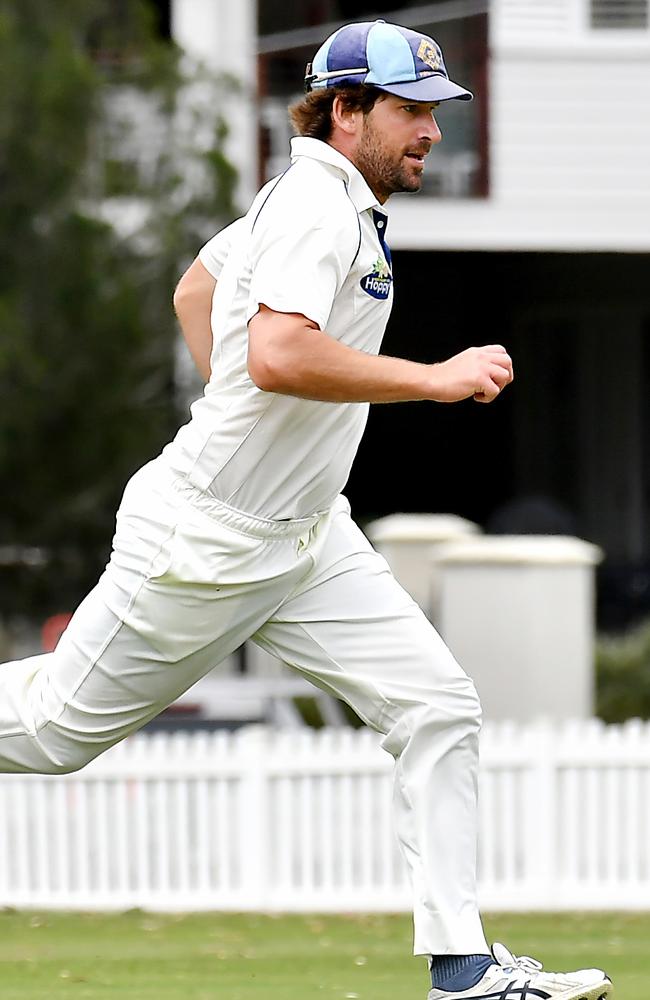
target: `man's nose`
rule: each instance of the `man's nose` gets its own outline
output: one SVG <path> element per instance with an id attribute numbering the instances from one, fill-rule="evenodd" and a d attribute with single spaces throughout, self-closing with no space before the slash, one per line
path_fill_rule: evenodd
<path id="1" fill-rule="evenodd" d="M 440 129 L 434 116 L 432 114 L 427 121 L 427 137 L 430 141 L 432 145 L 440 142 L 442 138 L 442 134 Z"/>

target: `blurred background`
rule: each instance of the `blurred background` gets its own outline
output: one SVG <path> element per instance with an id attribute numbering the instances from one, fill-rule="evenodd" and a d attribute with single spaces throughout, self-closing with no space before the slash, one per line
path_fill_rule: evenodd
<path id="1" fill-rule="evenodd" d="M 356 519 L 364 526 L 395 511 L 458 515 L 487 534 L 573 536 L 596 544 L 594 625 L 600 635 L 625 637 L 604 651 L 596 710 L 609 721 L 650 712 L 650 643 L 643 625 L 650 615 L 650 347 L 650 125 L 648 118 L 650 34 L 648 0 L 442 0 L 419 4 L 385 0 L 96 0 L 0 0 L 0 425 L 0 645 L 6 658 L 51 647 L 66 617 L 97 578 L 108 555 L 116 506 L 128 476 L 170 439 L 200 389 L 179 339 L 170 302 L 174 285 L 205 239 L 246 209 L 257 187 L 287 165 L 290 132 L 285 106 L 300 93 L 304 66 L 325 36 L 346 20 L 384 17 L 431 34 L 441 41 L 452 76 L 476 92 L 472 105 L 450 102 L 438 110 L 444 141 L 429 159 L 422 193 L 392 198 L 390 232 L 398 294 L 384 350 L 420 361 L 438 361 L 476 342 L 504 342 L 515 359 L 518 380 L 495 406 L 406 404 L 374 408 L 347 490 Z M 611 654 L 633 671 L 623 685 L 612 673 Z M 246 670 L 243 654 L 233 669 Z"/>
<path id="2" fill-rule="evenodd" d="M 414 403 L 375 407 L 347 489 L 354 515 L 477 681 L 488 719 L 482 761 L 481 897 L 492 907 L 646 907 L 650 885 L 650 726 L 650 652 L 650 0 L 292 0 L 0 0 L 0 660 L 50 649 L 108 558 L 116 508 L 128 477 L 167 443 L 201 390 L 177 331 L 170 299 L 177 281 L 204 241 L 245 210 L 258 187 L 288 163 L 287 103 L 301 93 L 304 67 L 324 38 L 345 21 L 383 17 L 435 36 L 443 48 L 451 76 L 477 94 L 471 106 L 450 102 L 437 112 L 445 141 L 429 156 L 422 193 L 392 198 L 389 208 L 397 298 L 383 350 L 424 362 L 440 361 L 472 344 L 504 342 L 515 360 L 516 383 L 491 407 Z M 0 841 L 2 902 L 18 906 L 408 909 L 408 891 L 389 827 L 389 761 L 351 713 L 248 645 L 138 735 L 72 778 L 0 782 L 7 836 Z"/>

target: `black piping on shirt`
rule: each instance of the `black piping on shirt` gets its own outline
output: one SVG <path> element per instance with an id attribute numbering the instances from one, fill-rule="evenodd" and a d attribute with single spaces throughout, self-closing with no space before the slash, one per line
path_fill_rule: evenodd
<path id="1" fill-rule="evenodd" d="M 349 193 L 348 186 L 346 182 L 342 180 L 346 194 L 352 205 L 359 230 L 359 236 L 357 248 L 348 269 L 348 274 L 357 260 L 362 244 L 362 232 L 359 214 Z M 258 219 L 264 207 L 283 179 L 296 163 L 292 163 L 279 177 L 276 183 L 268 193 L 256 215 L 251 228 L 251 234 L 254 229 Z"/>

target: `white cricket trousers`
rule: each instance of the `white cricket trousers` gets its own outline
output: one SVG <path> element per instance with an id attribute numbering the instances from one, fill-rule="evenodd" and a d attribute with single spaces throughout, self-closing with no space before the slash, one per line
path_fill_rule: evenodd
<path id="1" fill-rule="evenodd" d="M 481 708 L 473 685 L 415 603 L 397 583 L 387 565 L 350 518 L 348 502 L 341 496 L 328 513 L 294 521 L 267 521 L 231 509 L 172 475 L 161 457 L 139 471 L 128 484 L 119 510 L 111 560 L 95 588 L 81 604 L 54 652 L 0 665 L 0 771 L 60 774 L 76 770 L 151 719 L 249 637 L 329 693 L 345 700 L 368 725 L 384 735 L 383 745 L 396 760 L 394 802 L 397 832 L 409 867 L 414 892 L 415 954 L 465 954 L 489 952 L 476 905 L 475 880 L 478 739 Z"/>

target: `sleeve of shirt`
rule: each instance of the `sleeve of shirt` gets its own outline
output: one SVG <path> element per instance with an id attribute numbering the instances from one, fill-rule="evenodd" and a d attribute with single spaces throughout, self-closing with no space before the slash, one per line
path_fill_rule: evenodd
<path id="1" fill-rule="evenodd" d="M 200 250 L 198 256 L 202 264 L 215 279 L 219 277 L 233 242 L 241 231 L 245 221 L 242 217 L 220 231 L 205 244 Z"/>
<path id="2" fill-rule="evenodd" d="M 260 212 L 253 227 L 250 248 L 251 281 L 247 322 L 257 313 L 261 303 L 278 312 L 299 313 L 316 323 L 322 331 L 326 328 L 333 303 L 346 278 L 359 246 L 359 222 L 356 210 L 345 194 L 338 205 L 318 203 L 313 196 L 292 202 L 290 189 L 277 196 L 273 192 Z"/>

